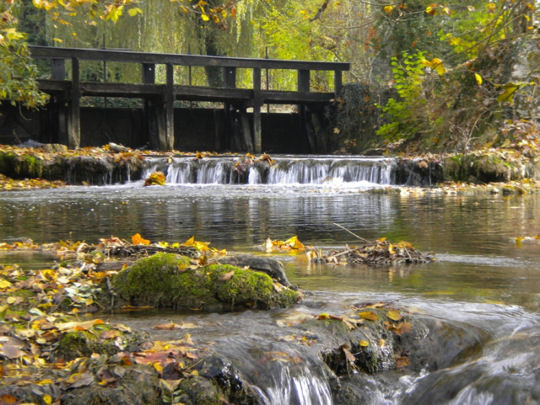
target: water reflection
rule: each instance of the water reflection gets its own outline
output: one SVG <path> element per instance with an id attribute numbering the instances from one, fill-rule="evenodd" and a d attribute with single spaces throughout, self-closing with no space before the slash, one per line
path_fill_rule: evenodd
<path id="1" fill-rule="evenodd" d="M 152 240 L 182 241 L 193 235 L 198 239 L 212 241 L 214 246 L 231 250 L 253 251 L 267 238 L 284 239 L 296 234 L 308 245 L 320 246 L 354 244 L 354 237 L 332 224 L 337 223 L 370 240 L 384 236 L 393 241 L 408 240 L 422 251 L 434 251 L 440 261 L 429 265 L 386 269 L 311 267 L 303 260 L 288 262 L 290 276 L 304 288 L 349 291 L 398 291 L 402 293 L 443 296 L 458 299 L 515 303 L 537 310 L 539 306 L 540 272 L 540 244 L 534 240 L 517 247 L 514 238 L 518 236 L 536 236 L 540 229 L 540 194 L 505 199 L 499 196 L 469 197 L 406 197 L 365 193 L 353 188 L 238 186 L 177 186 L 144 188 L 138 185 L 116 187 L 74 187 L 58 190 L 0 193 L 0 241 L 28 238 L 41 242 L 74 239 L 92 242 L 110 235 L 126 238 L 137 232 Z"/>

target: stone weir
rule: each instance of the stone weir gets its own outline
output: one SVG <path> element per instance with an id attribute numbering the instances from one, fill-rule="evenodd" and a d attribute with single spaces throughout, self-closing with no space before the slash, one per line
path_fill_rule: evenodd
<path id="1" fill-rule="evenodd" d="M 148 159 L 146 169 L 142 177 L 147 176 L 156 171 L 160 171 L 166 174 L 166 182 L 170 184 L 317 184 L 332 182 L 338 183 L 345 182 L 365 182 L 384 185 L 395 184 L 397 166 L 395 159 L 376 157 L 340 157 L 318 156 L 282 156 L 284 157 L 252 159 L 248 157 L 233 158 L 213 157 L 200 159 L 186 158 L 176 158 L 168 160 L 154 158 Z"/>
<path id="2" fill-rule="evenodd" d="M 62 180 L 69 184 L 103 185 L 127 183 L 145 179 L 154 172 L 164 172 L 167 184 L 279 184 L 283 185 L 292 184 L 359 183 L 378 185 L 432 186 L 445 181 L 456 181 L 477 183 L 498 182 L 535 177 L 535 167 L 532 160 L 507 162 L 489 155 L 456 155 L 439 159 L 375 157 L 371 156 L 300 156 L 284 155 L 271 157 L 265 154 L 257 158 L 251 155 L 210 156 L 200 154 L 188 156 L 149 156 L 135 151 L 81 155 L 64 151 L 60 153 L 37 153 L 19 150 L 0 151 L 0 174 L 16 179 L 31 178 L 41 178 L 49 180 Z"/>

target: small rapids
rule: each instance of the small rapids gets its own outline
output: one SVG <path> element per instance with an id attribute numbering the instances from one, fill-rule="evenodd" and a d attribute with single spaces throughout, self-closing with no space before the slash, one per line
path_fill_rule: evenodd
<path id="1" fill-rule="evenodd" d="M 388 158 L 352 157 L 348 158 L 338 157 L 276 157 L 273 164 L 261 161 L 247 162 L 241 158 L 206 158 L 198 160 L 191 157 L 180 158 L 176 157 L 171 161 L 155 158 L 148 159 L 148 166 L 143 174 L 144 179 L 154 171 L 163 171 L 166 175 L 166 182 L 170 184 L 308 184 L 363 182 L 384 185 L 394 184 L 395 180 L 395 159 Z"/>
<path id="2" fill-rule="evenodd" d="M 139 329 L 145 329 L 157 339 L 175 339 L 188 331 L 196 343 L 209 344 L 213 352 L 238 371 L 257 393 L 259 403 L 267 405 L 288 404 L 302 405 L 363 403 L 372 404 L 486 404 L 537 403 L 540 399 L 539 379 L 540 361 L 537 351 L 540 340 L 538 316 L 525 311 L 517 306 L 426 300 L 392 294 L 359 294 L 316 291 L 306 297 L 304 304 L 293 309 L 266 311 L 248 311 L 241 313 L 197 315 L 162 314 L 150 315 L 143 318 L 116 314 L 113 319 Z M 412 311 L 430 327 L 430 333 L 439 336 L 437 344 L 419 344 L 419 353 L 409 353 L 410 357 L 418 356 L 418 363 L 401 370 L 391 369 L 373 374 L 351 370 L 350 374 L 338 378 L 325 362 L 321 353 L 343 344 L 348 333 L 316 331 L 306 325 L 321 312 L 336 313 L 357 301 L 397 302 Z M 195 327 L 182 331 L 153 330 L 152 325 L 162 322 L 164 318 Z"/>

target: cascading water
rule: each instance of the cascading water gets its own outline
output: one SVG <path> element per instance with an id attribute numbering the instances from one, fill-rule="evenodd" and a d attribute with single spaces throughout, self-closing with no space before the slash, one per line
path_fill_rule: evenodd
<path id="1" fill-rule="evenodd" d="M 364 182 L 383 185 L 394 184 L 394 178 L 395 160 L 391 158 L 357 157 L 277 157 L 272 164 L 265 161 L 230 157 L 209 157 L 202 159 L 196 159 L 192 157 L 178 157 L 171 160 L 166 160 L 162 158 L 152 158 L 148 160 L 148 165 L 142 177 L 146 177 L 154 171 L 163 171 L 166 175 L 166 182 L 170 184 L 309 184 Z"/>

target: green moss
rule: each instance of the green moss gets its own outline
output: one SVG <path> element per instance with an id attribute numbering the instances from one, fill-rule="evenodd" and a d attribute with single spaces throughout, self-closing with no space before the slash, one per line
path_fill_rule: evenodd
<path id="1" fill-rule="evenodd" d="M 93 353 L 112 355 L 124 350 L 133 349 L 143 342 L 146 337 L 142 334 L 114 329 L 110 324 L 95 324 L 89 329 L 72 331 L 65 334 L 60 338 L 58 345 L 58 356 L 66 360 L 70 360 L 79 357 L 85 357 L 89 356 Z M 109 331 L 115 332 L 107 336 L 103 333 Z"/>
<path id="2" fill-rule="evenodd" d="M 192 308 L 211 310 L 217 309 L 252 308 L 256 307 L 260 308 L 283 307 L 298 302 L 298 293 L 287 288 L 277 291 L 274 287 L 272 279 L 266 274 L 229 265 L 222 265 L 216 264 L 194 269 L 189 268 L 191 263 L 187 257 L 164 253 L 160 253 L 138 261 L 132 266 L 119 273 L 113 280 L 113 285 L 120 299 L 132 305 L 151 305 L 155 307 L 178 309 L 188 309 Z"/>

